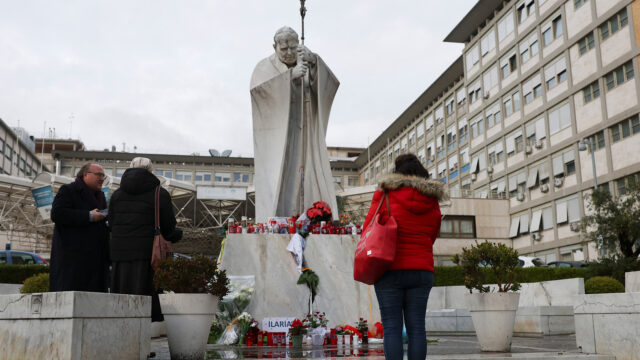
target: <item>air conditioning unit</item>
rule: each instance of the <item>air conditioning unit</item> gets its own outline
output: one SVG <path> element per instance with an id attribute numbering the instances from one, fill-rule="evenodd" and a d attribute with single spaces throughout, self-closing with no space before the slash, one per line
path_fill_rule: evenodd
<path id="1" fill-rule="evenodd" d="M 544 193 L 546 193 L 549 191 L 549 187 L 548 184 L 542 184 L 540 187 L 540 191 Z"/>
<path id="2" fill-rule="evenodd" d="M 556 178 L 555 178 L 554 182 L 554 186 L 557 187 L 562 187 L 563 183 L 563 179 L 562 177 L 558 177 Z"/>
<path id="3" fill-rule="evenodd" d="M 433 155 L 432 154 L 429 158 L 430 161 L 434 161 L 435 160 L 435 156 Z"/>
<path id="4" fill-rule="evenodd" d="M 517 195 L 517 200 L 520 201 L 524 201 L 525 197 L 524 193 L 520 192 L 518 192 Z"/>
<path id="5" fill-rule="evenodd" d="M 542 237 L 540 233 L 536 232 L 532 232 L 534 233 L 531 233 L 531 238 L 535 241 L 540 241 Z"/>
<path id="6" fill-rule="evenodd" d="M 532 152 L 532 147 L 528 145 L 525 148 L 525 153 L 527 154 L 531 154 Z"/>
<path id="7" fill-rule="evenodd" d="M 483 98 L 486 100 L 490 98 L 490 92 L 488 91 L 484 94 Z"/>
<path id="8" fill-rule="evenodd" d="M 492 166 L 488 166 L 487 168 L 487 172 L 488 174 L 492 174 L 494 170 Z"/>
<path id="9" fill-rule="evenodd" d="M 472 175 L 471 173 L 471 181 L 476 181 L 477 177 L 477 174 L 473 173 Z"/>
<path id="10" fill-rule="evenodd" d="M 537 149 L 541 149 L 543 146 L 543 140 L 541 139 L 537 139 L 535 143 L 535 146 Z"/>
<path id="11" fill-rule="evenodd" d="M 574 222 L 569 224 L 570 226 L 570 230 L 574 232 L 576 232 L 580 231 L 581 227 L 581 226 L 580 222 Z"/>

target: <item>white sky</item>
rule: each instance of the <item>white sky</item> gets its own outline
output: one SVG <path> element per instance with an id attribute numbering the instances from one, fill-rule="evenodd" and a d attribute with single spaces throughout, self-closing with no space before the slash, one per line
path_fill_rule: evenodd
<path id="1" fill-rule="evenodd" d="M 22 1 L 3 1 L 0 5 L 0 117 L 11 126 L 21 125 L 38 138 L 54 127 L 58 138 L 81 138 L 87 148 L 100 150 L 116 145 L 119 152 L 125 142 L 127 151 L 158 153 L 189 154 L 195 152 L 206 155 L 209 148 L 233 149 L 233 156 L 253 156 L 249 80 L 256 62 L 272 53 L 273 33 L 285 24 L 300 31 L 299 0 L 154 0 L 138 1 L 26 0 Z M 442 41 L 474 4 L 476 0 L 306 0 L 307 14 L 305 21 L 306 46 L 321 56 L 341 82 L 330 116 L 327 145 L 366 147 L 408 107 L 461 53 L 462 45 Z"/>

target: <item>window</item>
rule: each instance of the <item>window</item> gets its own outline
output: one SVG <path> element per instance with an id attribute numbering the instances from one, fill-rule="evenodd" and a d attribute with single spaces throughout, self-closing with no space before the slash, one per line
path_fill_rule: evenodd
<path id="1" fill-rule="evenodd" d="M 487 92 L 497 86 L 498 86 L 498 70 L 497 66 L 493 66 L 487 71 L 483 74 L 483 83 L 485 91 L 486 92 Z"/>
<path id="2" fill-rule="evenodd" d="M 460 151 L 460 156 L 462 163 L 462 173 L 463 173 L 469 170 L 470 166 L 469 150 L 468 146 Z"/>
<path id="3" fill-rule="evenodd" d="M 586 140 L 589 144 L 593 144 L 595 146 L 594 151 L 601 149 L 605 147 L 605 144 L 604 131 L 599 131 L 599 132 L 587 138 Z"/>
<path id="4" fill-rule="evenodd" d="M 549 112 L 548 116 L 549 118 L 549 131 L 551 135 L 552 135 L 570 126 L 571 125 L 571 121 L 570 106 L 568 102 L 562 105 Z"/>
<path id="5" fill-rule="evenodd" d="M 527 180 L 527 188 L 531 189 L 532 188 L 537 187 L 539 183 L 541 184 L 545 184 L 549 182 L 549 174 L 547 166 L 548 165 L 544 162 L 538 164 L 530 166 L 529 171 L 529 176 Z"/>
<path id="6" fill-rule="evenodd" d="M 493 166 L 494 165 L 500 162 L 504 162 L 504 157 L 503 144 L 502 140 L 500 140 L 488 146 L 488 158 L 489 164 Z"/>
<path id="7" fill-rule="evenodd" d="M 445 139 L 445 134 L 443 133 L 439 135 L 438 136 L 436 139 L 437 153 L 438 152 L 437 156 L 440 157 L 445 153 L 444 145 Z"/>
<path id="8" fill-rule="evenodd" d="M 417 127 L 417 138 L 419 142 L 424 136 L 424 123 L 420 122 Z"/>
<path id="9" fill-rule="evenodd" d="M 482 94 L 481 83 L 479 79 L 477 81 L 469 87 L 469 104 L 472 104 L 482 96 Z"/>
<path id="10" fill-rule="evenodd" d="M 640 121 L 638 115 L 634 115 L 634 116 L 610 127 L 610 130 L 612 143 L 615 143 L 623 139 L 636 134 L 640 132 Z"/>
<path id="11" fill-rule="evenodd" d="M 441 106 L 437 108 L 435 112 L 436 123 L 441 123 L 444 119 L 444 110 L 442 106 Z"/>
<path id="12" fill-rule="evenodd" d="M 434 150 L 434 142 L 432 141 L 427 145 L 426 154 L 427 160 L 427 164 L 431 164 L 433 162 L 434 154 L 435 154 L 433 148 Z"/>
<path id="13" fill-rule="evenodd" d="M 529 122 L 525 126 L 525 135 L 527 139 L 527 145 L 531 146 L 535 146 L 536 140 L 546 138 L 546 132 L 544 118 L 540 118 Z"/>
<path id="14" fill-rule="evenodd" d="M 552 207 L 548 207 L 532 211 L 532 219 L 530 227 L 530 232 L 536 232 L 541 230 L 545 230 L 553 228 L 553 218 Z"/>
<path id="15" fill-rule="evenodd" d="M 348 186 L 351 187 L 359 186 L 359 181 L 358 177 L 353 176 L 349 176 L 348 179 Z"/>
<path id="16" fill-rule="evenodd" d="M 523 90 L 524 100 L 525 104 L 531 103 L 534 99 L 538 98 L 542 95 L 541 78 L 540 74 L 536 74 L 523 84 Z"/>
<path id="17" fill-rule="evenodd" d="M 550 22 L 546 24 L 543 28 L 542 33 L 544 46 L 548 45 L 563 34 L 563 29 L 562 16 L 559 14 Z"/>
<path id="18" fill-rule="evenodd" d="M 456 134 L 457 134 L 455 126 L 453 126 L 449 128 L 447 132 L 447 140 L 448 150 L 452 150 L 456 145 Z"/>
<path id="19" fill-rule="evenodd" d="M 628 17 L 626 7 L 605 22 L 599 27 L 600 31 L 601 37 L 603 41 L 607 39 L 611 36 L 618 32 L 621 28 L 625 27 L 628 23 Z"/>
<path id="20" fill-rule="evenodd" d="M 447 165 L 446 161 L 444 161 L 438 164 L 438 177 L 441 181 L 446 183 L 446 171 Z"/>
<path id="21" fill-rule="evenodd" d="M 455 110 L 455 105 L 454 107 L 455 102 L 454 101 L 454 97 L 452 96 L 446 101 L 445 105 L 446 109 L 446 113 L 447 115 L 451 115 Z"/>
<path id="22" fill-rule="evenodd" d="M 574 0 L 574 5 L 575 9 L 577 9 L 586 3 L 589 0 Z"/>
<path id="23" fill-rule="evenodd" d="M 176 170 L 176 180 L 188 181 L 192 181 L 192 179 L 193 173 L 190 171 L 182 171 L 178 170 L 177 172 Z"/>
<path id="24" fill-rule="evenodd" d="M 407 137 L 405 137 L 401 139 L 401 149 L 404 154 L 407 150 L 408 141 Z"/>
<path id="25" fill-rule="evenodd" d="M 479 49 L 478 44 L 475 44 L 466 55 L 466 69 L 469 70 L 475 65 L 479 62 Z"/>
<path id="26" fill-rule="evenodd" d="M 212 177 L 210 172 L 201 172 L 197 171 L 195 175 L 195 181 L 199 181 L 200 182 L 204 181 L 207 182 L 211 182 Z"/>
<path id="27" fill-rule="evenodd" d="M 495 125 L 496 125 L 502 122 L 501 108 L 499 103 L 495 103 L 485 111 L 485 115 L 487 119 L 487 128 L 491 128 Z"/>
<path id="28" fill-rule="evenodd" d="M 409 134 L 409 144 L 411 147 L 414 143 L 415 145 L 415 139 L 416 141 L 415 134 L 416 134 L 415 130 L 412 130 Z"/>
<path id="29" fill-rule="evenodd" d="M 457 91 L 456 95 L 456 99 L 458 107 L 459 108 L 460 108 L 464 105 L 466 98 L 466 88 L 462 87 Z"/>
<path id="30" fill-rule="evenodd" d="M 501 41 L 514 32 L 514 13 L 510 12 L 503 17 L 503 18 L 499 20 L 498 25 L 498 40 Z"/>
<path id="31" fill-rule="evenodd" d="M 611 90 L 630 79 L 634 78 L 634 71 L 632 62 L 631 60 L 605 75 L 605 79 L 607 90 Z"/>
<path id="32" fill-rule="evenodd" d="M 466 141 L 468 134 L 468 124 L 466 119 L 462 119 L 458 124 L 458 136 L 460 143 Z"/>
<path id="33" fill-rule="evenodd" d="M 214 177 L 214 181 L 217 182 L 230 182 L 231 180 L 231 174 L 229 173 L 215 173 Z"/>
<path id="34" fill-rule="evenodd" d="M 548 90 L 553 88 L 563 81 L 567 80 L 566 58 L 562 56 L 551 64 L 546 67 L 544 71 L 547 89 Z"/>
<path id="35" fill-rule="evenodd" d="M 581 55 L 585 54 L 589 50 L 594 48 L 595 44 L 594 37 L 593 33 L 589 33 L 583 38 L 578 41 L 577 46 L 578 44 L 579 54 Z"/>
<path id="36" fill-rule="evenodd" d="M 517 130 L 509 134 L 506 138 L 506 148 L 507 156 L 510 157 L 514 155 L 523 151 L 524 149 L 524 141 L 523 137 L 522 130 Z"/>
<path id="37" fill-rule="evenodd" d="M 4 150 L 5 156 L 6 158 L 11 159 L 13 152 L 12 148 L 11 147 L 8 143 L 5 143 L 5 152 Z"/>
<path id="38" fill-rule="evenodd" d="M 456 216 L 446 215 L 442 221 L 440 231 L 438 237 L 445 238 L 476 238 L 475 229 L 475 216 Z"/>
<path id="39" fill-rule="evenodd" d="M 525 170 L 523 170 L 518 173 L 510 175 L 508 180 L 509 184 L 509 191 L 510 197 L 516 196 L 518 192 L 523 193 L 525 192 L 526 188 L 527 179 Z"/>
<path id="40" fill-rule="evenodd" d="M 484 133 L 484 122 L 481 116 L 473 120 L 471 120 L 471 126 L 470 124 L 471 132 L 471 136 L 474 138 Z"/>
<path id="41" fill-rule="evenodd" d="M 449 167 L 449 179 L 453 179 L 457 177 L 458 175 L 458 157 L 455 153 L 453 156 L 449 157 L 448 161 Z"/>
<path id="42" fill-rule="evenodd" d="M 600 93 L 599 84 L 598 80 L 597 80 L 582 89 L 584 101 L 585 104 L 599 97 Z"/>
<path id="43" fill-rule="evenodd" d="M 537 55 L 539 50 L 538 41 L 538 35 L 535 30 L 527 39 L 520 43 L 519 47 L 521 62 L 523 64 L 527 62 L 530 59 Z"/>
<path id="44" fill-rule="evenodd" d="M 486 154 L 482 151 L 478 153 L 477 153 L 472 156 L 471 167 L 471 173 L 477 173 L 485 169 L 487 164 L 486 163 Z"/>
<path id="45" fill-rule="evenodd" d="M 515 48 L 514 50 L 510 51 L 507 55 L 500 60 L 500 65 L 502 77 L 503 79 L 508 77 L 511 74 L 517 70 L 518 65 Z"/>
<path id="46" fill-rule="evenodd" d="M 554 177 L 562 177 L 571 175 L 575 173 L 574 150 L 570 150 L 563 153 L 557 155 L 552 158 L 553 172 Z"/>
<path id="47" fill-rule="evenodd" d="M 505 110 L 505 116 L 507 117 L 514 113 L 515 112 L 520 110 L 521 104 L 520 93 L 519 91 L 515 91 L 510 95 L 508 95 L 503 98 L 503 102 Z"/>
<path id="48" fill-rule="evenodd" d="M 494 49 L 496 44 L 495 43 L 495 30 L 491 29 L 484 37 L 483 36 L 480 43 L 481 55 L 483 57 L 490 51 Z"/>
<path id="49" fill-rule="evenodd" d="M 426 118 L 426 129 L 427 131 L 433 128 L 434 124 L 434 119 L 433 114 L 428 114 Z"/>
<path id="50" fill-rule="evenodd" d="M 517 4 L 518 23 L 521 23 L 531 16 L 535 16 L 535 4 L 534 0 L 527 0 L 518 5 Z"/>
<path id="51" fill-rule="evenodd" d="M 625 195 L 630 187 L 640 184 L 640 172 L 632 174 L 616 180 L 615 183 L 616 187 L 616 191 L 618 195 Z"/>
<path id="52" fill-rule="evenodd" d="M 556 218 L 557 224 L 570 223 L 576 222 L 580 220 L 580 212 L 579 199 L 576 197 L 567 198 L 561 199 L 556 202 Z"/>

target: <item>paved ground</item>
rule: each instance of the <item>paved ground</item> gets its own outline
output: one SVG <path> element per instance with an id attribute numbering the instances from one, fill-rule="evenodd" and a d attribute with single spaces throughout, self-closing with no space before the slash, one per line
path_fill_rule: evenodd
<path id="1" fill-rule="evenodd" d="M 511 353 L 482 353 L 475 336 L 446 336 L 428 337 L 438 341 L 428 345 L 428 359 L 449 360 L 484 359 L 498 360 L 503 359 L 525 359 L 529 360 L 548 359 L 577 360 L 615 360 L 615 357 L 589 355 L 581 354 L 576 347 L 575 335 L 564 335 L 535 338 L 517 337 L 513 339 Z M 309 347 L 304 347 L 300 350 L 281 347 L 246 347 L 209 345 L 207 359 L 265 358 L 316 359 L 328 358 L 357 357 L 364 359 L 384 359 L 382 344 L 371 344 L 367 346 L 353 347 L 348 348 L 335 346 L 316 349 Z M 156 352 L 156 360 L 165 360 L 170 359 L 167 339 L 163 338 L 152 339 L 151 346 L 151 351 Z"/>

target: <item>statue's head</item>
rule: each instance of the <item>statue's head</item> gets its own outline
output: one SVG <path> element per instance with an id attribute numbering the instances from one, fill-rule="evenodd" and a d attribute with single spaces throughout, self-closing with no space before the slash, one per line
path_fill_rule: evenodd
<path id="1" fill-rule="evenodd" d="M 296 64 L 297 58 L 297 49 L 299 44 L 298 35 L 292 28 L 285 26 L 276 31 L 274 38 L 274 48 L 279 60 L 288 66 L 292 66 Z"/>

